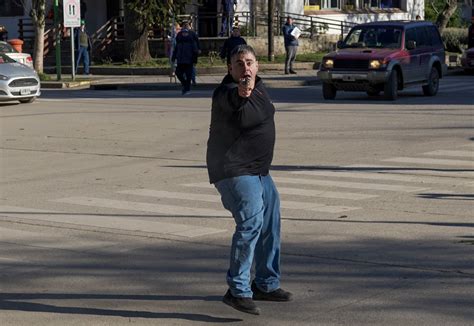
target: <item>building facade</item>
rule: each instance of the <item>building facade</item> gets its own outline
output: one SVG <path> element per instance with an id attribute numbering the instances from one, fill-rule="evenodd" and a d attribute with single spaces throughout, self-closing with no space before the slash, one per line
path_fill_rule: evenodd
<path id="1" fill-rule="evenodd" d="M 342 21 L 356 23 L 383 20 L 412 20 L 418 15 L 424 18 L 424 0 L 275 0 L 275 10 L 283 15 L 310 16 L 322 21 L 335 22 Z M 191 4 L 186 7 L 186 12 L 198 18 L 195 28 L 199 30 L 201 35 L 210 37 L 218 35 L 220 27 L 221 0 L 194 0 Z M 83 17 L 86 21 L 88 30 L 93 32 L 105 24 L 110 18 L 123 14 L 124 0 L 81 0 L 87 7 Z M 31 8 L 31 0 L 25 0 L 25 8 L 16 0 L 2 0 L 3 4 L 0 8 L 0 25 L 4 25 L 8 31 L 10 38 L 18 38 L 18 18 L 28 18 L 28 13 Z M 236 13 L 240 24 L 248 25 L 256 12 L 263 16 L 267 13 L 268 0 L 237 0 Z M 47 13 L 51 10 L 54 0 L 47 0 Z M 341 31 L 329 29 L 327 33 L 338 33 Z"/>

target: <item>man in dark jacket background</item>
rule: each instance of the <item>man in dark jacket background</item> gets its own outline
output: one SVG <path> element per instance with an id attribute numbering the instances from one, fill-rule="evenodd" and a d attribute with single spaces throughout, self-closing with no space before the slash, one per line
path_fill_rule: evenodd
<path id="1" fill-rule="evenodd" d="M 232 213 L 236 226 L 233 236 L 227 280 L 229 288 L 222 301 L 242 312 L 258 315 L 261 311 L 252 300 L 280 301 L 292 301 L 292 294 L 280 288 L 280 202 L 278 192 L 269 173 L 273 155 L 275 140 L 275 125 L 274 118 L 275 110 L 261 79 L 257 76 L 258 64 L 253 48 L 247 45 L 239 45 L 231 52 L 231 62 L 228 73 L 213 94 L 210 130 L 207 152 L 207 165 L 210 181 L 219 191 L 224 207 Z M 251 268 L 255 257 L 255 278 L 251 283 Z"/>
<path id="2" fill-rule="evenodd" d="M 198 48 L 195 40 L 195 36 L 191 32 L 186 26 L 181 30 L 176 37 L 176 45 L 173 52 L 172 58 L 172 62 L 176 61 L 177 65 L 176 70 L 176 76 L 180 81 L 182 85 L 182 94 L 185 95 L 189 93 L 191 87 L 191 83 L 193 70 L 193 64 L 197 62 Z"/>
<path id="3" fill-rule="evenodd" d="M 298 40 L 292 33 L 295 27 L 293 24 L 293 20 L 291 17 L 287 17 L 285 25 L 283 25 L 282 30 L 284 37 L 284 42 L 286 54 L 285 65 L 285 74 L 297 74 L 293 69 L 293 64 L 296 58 L 297 49 L 299 44 L 298 45 Z"/>
<path id="4" fill-rule="evenodd" d="M 227 64 L 230 64 L 230 55 L 233 49 L 238 46 L 242 44 L 247 44 L 244 38 L 241 37 L 240 33 L 240 29 L 238 26 L 234 26 L 232 30 L 232 33 L 230 37 L 225 41 L 223 46 L 220 52 L 220 56 L 222 59 L 226 59 Z"/>

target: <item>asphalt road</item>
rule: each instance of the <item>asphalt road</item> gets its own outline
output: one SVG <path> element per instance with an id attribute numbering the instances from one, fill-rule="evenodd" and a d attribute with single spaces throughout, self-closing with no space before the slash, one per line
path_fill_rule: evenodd
<path id="1" fill-rule="evenodd" d="M 461 75 L 444 78 L 437 97 L 423 97 L 420 87 L 403 91 L 396 103 L 358 93 L 340 93 L 335 101 L 322 101 L 321 86 L 272 88 L 270 92 L 276 106 L 277 142 L 272 173 L 282 197 L 282 286 L 296 294 L 294 303 L 260 303 L 262 316 L 241 314 L 220 302 L 226 289 L 225 278 L 233 220 L 221 206 L 216 192 L 208 183 L 205 160 L 212 90 L 199 90 L 184 98 L 176 91 L 113 91 L 69 90 L 43 91 L 43 96 L 31 105 L 0 104 L 0 325 L 199 325 L 203 324 L 268 325 L 469 325 L 474 321 L 474 223 L 473 219 L 474 181 L 474 77 Z"/>

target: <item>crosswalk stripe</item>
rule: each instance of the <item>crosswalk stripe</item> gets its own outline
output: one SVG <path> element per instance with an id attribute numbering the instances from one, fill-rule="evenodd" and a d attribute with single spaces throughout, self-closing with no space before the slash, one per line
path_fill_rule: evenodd
<path id="1" fill-rule="evenodd" d="M 280 177 L 274 177 L 273 179 L 277 182 L 285 183 L 298 184 L 316 185 L 325 186 L 347 188 L 359 189 L 374 190 L 391 191 L 410 192 L 416 192 L 428 189 L 427 188 L 413 187 L 414 186 L 394 185 L 381 184 L 367 183 L 349 182 L 339 181 L 323 180 L 313 179 L 290 178 Z"/>
<path id="2" fill-rule="evenodd" d="M 5 216 L 13 216 L 42 221 L 99 227 L 122 230 L 144 232 L 178 236 L 191 238 L 205 235 L 226 232 L 226 230 L 213 228 L 163 222 L 110 216 L 85 215 L 73 215 L 63 212 L 48 211 L 14 206 L 0 206 L 0 215 Z M 53 201 L 74 204 L 83 205 L 85 197 L 72 197 Z"/>
<path id="3" fill-rule="evenodd" d="M 338 192 L 324 191 L 308 189 L 303 189 L 283 187 L 278 187 L 278 192 L 281 194 L 290 195 L 294 195 L 310 197 L 332 198 L 337 199 L 360 200 L 379 197 L 376 195 L 362 194 L 358 193 L 344 192 Z"/>
<path id="4" fill-rule="evenodd" d="M 44 221 L 88 226 L 109 228 L 123 230 L 162 234 L 184 237 L 195 237 L 224 232 L 228 230 L 205 227 L 201 227 L 193 225 L 187 225 L 136 219 L 129 219 L 111 216 L 83 215 L 72 215 L 67 213 L 24 208 L 25 207 L 5 206 L 0 206 L 0 216 L 12 216 Z M 57 202 L 72 203 L 82 205 L 81 203 L 87 198 L 73 197 L 57 200 Z"/>
<path id="5" fill-rule="evenodd" d="M 166 198 L 188 200 L 194 200 L 217 203 L 220 202 L 220 197 L 216 195 L 194 194 L 190 193 L 172 192 L 155 190 L 145 189 L 138 189 L 134 190 L 129 190 L 121 191 L 118 193 L 130 194 L 142 196 L 148 196 L 162 198 Z M 337 213 L 360 209 L 359 207 L 341 206 L 335 206 L 316 203 L 308 202 L 286 201 L 281 201 L 280 206 L 285 209 L 301 210 L 305 210 L 322 212 Z M 209 183 L 203 184 L 195 184 L 190 186 L 199 187 L 204 187 L 209 188 Z"/>
<path id="6" fill-rule="evenodd" d="M 352 164 L 344 167 L 351 168 L 368 169 L 381 171 L 386 172 L 390 171 L 390 173 L 415 175 L 419 176 L 440 177 L 447 178 L 445 177 L 456 178 L 463 178 L 474 177 L 474 171 L 456 170 L 444 170 L 432 168 L 423 168 L 389 165 L 377 164 L 379 165 L 361 164 Z"/>
<path id="7" fill-rule="evenodd" d="M 374 190 L 395 191 L 408 192 L 414 192 L 426 190 L 429 188 L 424 188 L 408 186 L 398 185 L 377 184 L 369 183 L 344 182 L 324 180 L 310 179 L 294 178 L 278 177 L 272 176 L 273 180 L 277 182 L 294 184 L 317 185 L 347 188 L 361 189 Z M 186 186 L 204 187 L 208 188 L 210 184 L 204 183 L 196 183 L 192 184 L 187 184 L 183 186 Z"/>
<path id="8" fill-rule="evenodd" d="M 407 182 L 418 182 L 438 184 L 452 184 L 455 180 L 446 180 L 423 177 L 415 176 L 411 176 L 381 172 L 377 173 L 365 172 L 329 171 L 295 171 L 291 174 L 332 177 L 347 178 L 361 179 L 382 180 L 400 181 Z"/>
<path id="9" fill-rule="evenodd" d="M 201 208 L 197 208 L 178 206 L 160 204 L 136 202 L 129 201 L 108 199 L 88 197 L 71 197 L 54 200 L 52 201 L 57 202 L 80 205 L 99 207 L 138 211 L 149 212 L 174 216 L 198 216 L 217 217 L 228 216 L 224 210 L 217 210 Z"/>
<path id="10" fill-rule="evenodd" d="M 377 195 L 365 194 L 346 192 L 339 192 L 325 191 L 310 189 L 304 189 L 285 187 L 281 187 L 279 186 L 277 190 L 280 194 L 287 195 L 293 195 L 309 197 L 331 198 L 336 199 L 361 200 L 366 199 L 379 197 Z M 182 185 L 188 187 L 209 188 L 213 188 L 213 186 L 207 183 L 196 183 L 192 184 L 184 184 Z"/>
<path id="11" fill-rule="evenodd" d="M 449 150 L 435 150 L 437 151 L 427 152 L 422 154 L 427 155 L 442 156 L 459 157 L 466 157 L 474 159 L 474 151 L 469 151 Z"/>
<path id="12" fill-rule="evenodd" d="M 460 160 L 438 159 L 421 158 L 411 157 L 395 157 L 393 158 L 385 159 L 381 161 L 390 162 L 404 163 L 421 164 L 441 165 L 452 166 L 469 166 L 474 167 L 474 161 Z"/>

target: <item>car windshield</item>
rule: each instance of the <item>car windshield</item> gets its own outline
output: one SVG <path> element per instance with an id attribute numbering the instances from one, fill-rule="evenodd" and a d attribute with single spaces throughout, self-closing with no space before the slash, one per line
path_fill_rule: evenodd
<path id="1" fill-rule="evenodd" d="M 0 53 L 13 53 L 17 52 L 11 45 L 5 42 L 0 42 Z"/>
<path id="2" fill-rule="evenodd" d="M 353 28 L 342 45 L 342 48 L 400 48 L 402 31 L 401 28 L 389 26 L 363 26 Z"/>
<path id="3" fill-rule="evenodd" d="M 7 63 L 15 63 L 16 61 L 12 59 L 5 54 L 4 53 L 0 53 L 0 64 Z"/>

